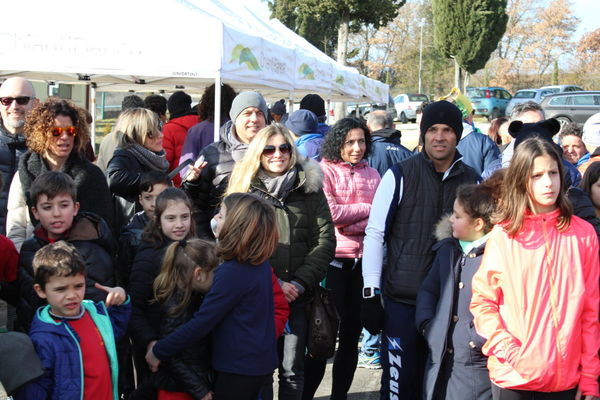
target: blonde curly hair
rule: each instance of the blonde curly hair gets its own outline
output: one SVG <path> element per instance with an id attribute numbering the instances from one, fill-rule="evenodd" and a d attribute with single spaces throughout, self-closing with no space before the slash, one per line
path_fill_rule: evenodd
<path id="1" fill-rule="evenodd" d="M 49 141 L 53 139 L 51 132 L 53 127 L 56 125 L 55 118 L 60 115 L 69 117 L 77 131 L 74 141 L 74 150 L 79 153 L 83 154 L 86 145 L 90 139 L 90 133 L 88 125 L 86 121 L 86 112 L 71 101 L 54 97 L 49 97 L 46 101 L 34 108 L 28 115 L 24 129 L 28 147 L 31 151 L 42 155 L 49 148 Z"/>

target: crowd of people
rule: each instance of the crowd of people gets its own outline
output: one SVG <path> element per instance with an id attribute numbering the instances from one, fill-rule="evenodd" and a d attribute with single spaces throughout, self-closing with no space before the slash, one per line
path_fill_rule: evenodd
<path id="1" fill-rule="evenodd" d="M 337 338 L 331 381 L 330 399 L 347 399 L 357 366 L 382 369 L 380 399 L 586 399 L 599 398 L 600 350 L 599 294 L 600 174 L 600 112 L 582 127 L 545 119 L 541 106 L 531 102 L 516 105 L 510 116 L 493 121 L 486 135 L 473 122 L 473 107 L 465 96 L 423 104 L 418 111 L 419 144 L 414 150 L 403 146 L 391 116 L 382 110 L 369 113 L 366 120 L 350 116 L 328 126 L 324 99 L 315 93 L 303 97 L 299 109 L 288 114 L 283 99 L 268 106 L 261 93 L 221 86 L 221 121 L 215 121 L 215 86 L 208 86 L 194 112 L 190 95 L 178 90 L 168 98 L 127 96 L 112 132 L 103 138 L 96 158 L 90 139 L 90 115 L 71 101 L 53 97 L 39 101 L 30 82 L 14 76 L 0 85 L 0 298 L 16 309 L 9 332 L 0 334 L 0 387 L 15 399 L 123 399 L 270 400 L 276 383 L 279 400 L 312 400 L 326 373 L 327 358 L 314 348 L 325 343 L 323 334 Z M 324 292 L 336 312 L 335 323 L 327 326 L 318 310 Z M 220 128 L 220 140 L 212 141 L 216 122 Z"/>

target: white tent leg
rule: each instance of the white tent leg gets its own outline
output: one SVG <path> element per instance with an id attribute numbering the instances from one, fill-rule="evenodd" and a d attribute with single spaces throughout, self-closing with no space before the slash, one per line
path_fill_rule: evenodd
<path id="1" fill-rule="evenodd" d="M 218 142 L 220 138 L 219 135 L 221 116 L 221 79 L 220 75 L 215 78 L 215 96 L 214 100 L 215 104 L 214 109 L 214 142 Z"/>
<path id="2" fill-rule="evenodd" d="M 92 117 L 91 128 L 90 126 L 91 139 L 91 143 L 95 154 L 96 152 L 96 144 L 95 140 L 96 134 L 96 128 L 95 124 L 96 118 L 95 114 L 96 110 L 96 85 L 92 83 L 89 87 L 89 111 Z"/>

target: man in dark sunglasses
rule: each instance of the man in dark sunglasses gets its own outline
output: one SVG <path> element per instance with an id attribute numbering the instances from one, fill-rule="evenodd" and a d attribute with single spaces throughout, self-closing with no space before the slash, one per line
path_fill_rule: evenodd
<path id="1" fill-rule="evenodd" d="M 33 85 L 28 80 L 18 77 L 13 77 L 4 81 L 0 87 L 0 170 L 2 173 L 3 183 L 0 189 L 0 234 L 5 235 L 8 192 L 13 176 L 17 169 L 20 155 L 26 151 L 25 138 L 23 134 L 26 117 L 38 102 L 35 96 L 35 91 Z"/>

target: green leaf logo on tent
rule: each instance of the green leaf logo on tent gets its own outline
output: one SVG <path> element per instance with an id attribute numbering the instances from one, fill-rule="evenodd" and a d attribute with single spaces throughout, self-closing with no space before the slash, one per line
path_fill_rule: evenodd
<path id="1" fill-rule="evenodd" d="M 258 62 L 256 58 L 250 49 L 239 44 L 232 50 L 230 62 L 238 61 L 239 65 L 245 63 L 249 70 L 256 71 L 260 71 L 261 69 Z"/>
<path id="2" fill-rule="evenodd" d="M 335 79 L 335 82 L 340 85 L 344 85 L 344 77 L 341 75 L 337 75 Z"/>
<path id="3" fill-rule="evenodd" d="M 381 95 L 381 89 L 377 86 L 375 89 L 377 95 Z"/>
<path id="4" fill-rule="evenodd" d="M 305 63 L 303 63 L 299 68 L 298 72 L 301 74 L 302 78 L 310 80 L 314 80 L 315 78 L 314 71 Z"/>
<path id="5" fill-rule="evenodd" d="M 366 90 L 366 83 L 364 79 L 361 79 L 359 84 L 360 84 L 361 87 Z"/>

